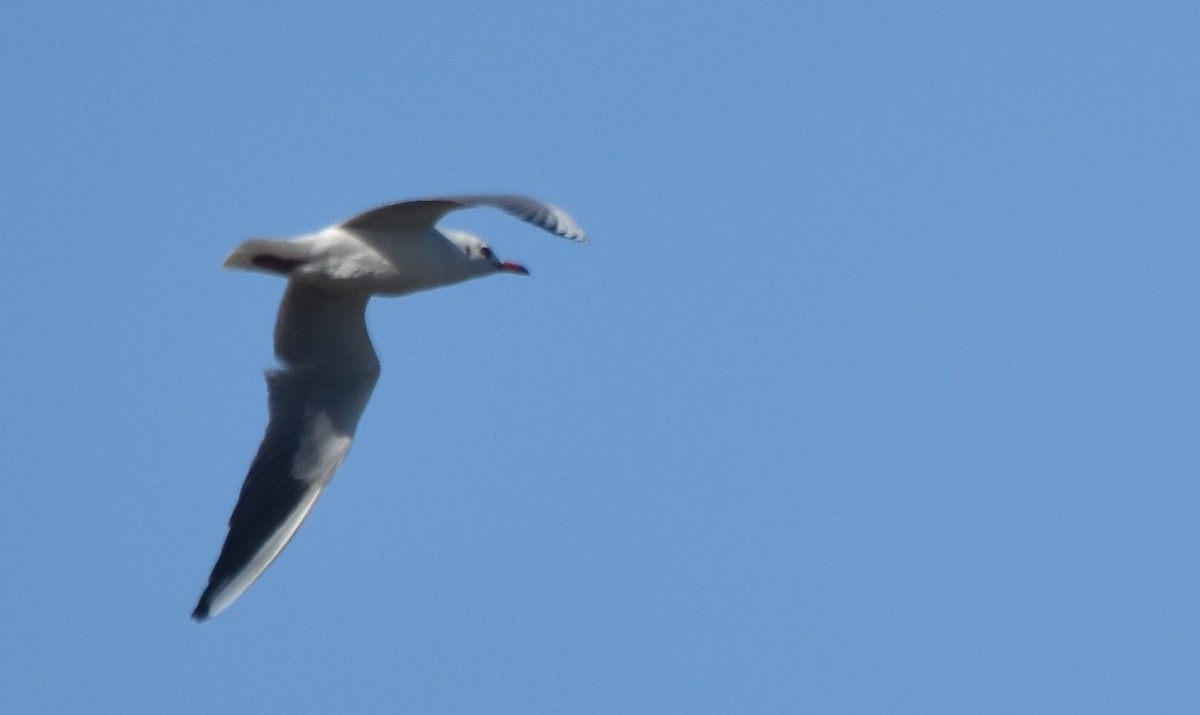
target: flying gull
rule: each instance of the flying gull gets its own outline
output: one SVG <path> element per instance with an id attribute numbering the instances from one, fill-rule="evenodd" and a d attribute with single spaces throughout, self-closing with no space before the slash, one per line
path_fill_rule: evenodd
<path id="1" fill-rule="evenodd" d="M 529 275 L 522 265 L 500 260 L 483 239 L 465 232 L 437 228 L 438 220 L 452 211 L 480 206 L 492 206 L 559 236 L 586 244 L 585 231 L 562 209 L 528 198 L 510 195 L 468 195 L 401 202 L 376 208 L 319 232 L 290 239 L 251 239 L 241 244 L 226 259 L 223 266 L 284 276 L 288 280 L 274 330 L 274 350 L 282 368 L 267 372 L 270 419 L 262 442 L 251 464 L 229 522 L 228 534 L 192 617 L 200 622 L 224 610 L 261 576 L 296 533 L 349 450 L 359 420 L 379 376 L 380 367 L 365 325 L 365 307 L 371 295 L 398 296 L 500 273 Z"/>

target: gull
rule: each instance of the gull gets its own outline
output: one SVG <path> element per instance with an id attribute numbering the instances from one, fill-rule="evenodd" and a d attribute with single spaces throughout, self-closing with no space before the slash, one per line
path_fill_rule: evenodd
<path id="1" fill-rule="evenodd" d="M 483 239 L 465 232 L 437 228 L 440 218 L 453 211 L 480 206 L 491 206 L 564 238 L 586 244 L 587 238 L 580 226 L 562 209 L 529 198 L 511 195 L 470 195 L 407 201 L 378 207 L 321 231 L 291 239 L 248 239 L 225 259 L 225 268 L 252 270 L 284 277 L 288 280 L 274 329 L 274 352 L 282 368 L 267 372 L 269 423 L 230 518 L 227 536 L 192 617 L 201 622 L 230 606 L 264 573 L 294 536 L 348 452 L 360 418 L 379 376 L 380 366 L 365 325 L 365 308 L 371 295 L 398 296 L 499 273 L 529 275 L 522 265 L 500 260 Z"/>

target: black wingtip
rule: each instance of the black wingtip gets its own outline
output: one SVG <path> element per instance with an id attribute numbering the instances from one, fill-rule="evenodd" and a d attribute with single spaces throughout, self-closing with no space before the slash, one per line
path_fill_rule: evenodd
<path id="1" fill-rule="evenodd" d="M 209 617 L 209 605 L 206 600 L 202 598 L 193 611 L 191 615 L 192 619 L 199 623 L 206 621 Z"/>

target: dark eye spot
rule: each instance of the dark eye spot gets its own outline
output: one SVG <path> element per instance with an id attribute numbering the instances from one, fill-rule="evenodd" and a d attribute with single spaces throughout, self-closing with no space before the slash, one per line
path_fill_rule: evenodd
<path id="1" fill-rule="evenodd" d="M 486 259 L 490 259 L 493 257 L 493 253 L 490 247 L 485 246 L 481 248 L 481 255 Z"/>

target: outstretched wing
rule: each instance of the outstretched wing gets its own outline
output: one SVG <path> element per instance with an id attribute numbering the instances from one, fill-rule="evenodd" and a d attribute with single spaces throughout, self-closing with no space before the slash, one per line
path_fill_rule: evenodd
<path id="1" fill-rule="evenodd" d="M 569 214 L 557 207 L 527 197 L 512 195 L 467 195 L 400 202 L 373 209 L 349 219 L 339 226 L 345 229 L 363 229 L 389 231 L 402 230 L 420 231 L 431 228 L 446 214 L 456 210 L 482 206 L 491 206 L 559 236 L 587 244 L 586 234 Z"/>
<path id="2" fill-rule="evenodd" d="M 290 281 L 281 305 L 275 331 L 275 351 L 284 368 L 267 373 L 270 419 L 264 438 L 251 465 L 229 523 L 229 531 L 206 588 L 192 615 L 202 621 L 229 606 L 266 570 L 293 537 L 347 453 L 358 422 L 378 378 L 379 365 L 365 327 L 365 308 L 368 297 L 339 295 L 296 281 Z"/>

